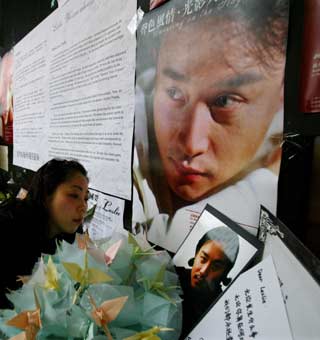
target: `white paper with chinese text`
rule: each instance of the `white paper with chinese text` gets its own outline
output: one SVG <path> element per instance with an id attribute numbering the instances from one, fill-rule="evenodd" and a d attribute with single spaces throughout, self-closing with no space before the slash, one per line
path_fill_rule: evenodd
<path id="1" fill-rule="evenodd" d="M 293 253 L 288 249 L 279 236 L 268 234 L 265 242 L 264 257 L 269 256 L 270 252 L 273 257 L 275 266 L 279 277 L 282 292 L 294 340 L 318 340 L 320 337 L 320 288 L 318 284 L 297 259 Z"/>
<path id="2" fill-rule="evenodd" d="M 246 340 L 250 339 L 261 340 L 271 339 L 292 340 L 292 337 L 276 271 L 271 256 L 238 277 L 232 285 L 211 309 L 187 337 L 186 340 L 200 340 L 224 339 L 229 340 L 233 339 Z"/>

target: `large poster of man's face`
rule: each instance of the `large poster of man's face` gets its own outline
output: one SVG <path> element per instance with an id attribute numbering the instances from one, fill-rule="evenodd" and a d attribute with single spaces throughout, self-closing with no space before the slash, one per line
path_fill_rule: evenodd
<path id="1" fill-rule="evenodd" d="M 209 203 L 255 233 L 259 219 L 259 205 L 263 204 L 275 211 L 277 196 L 277 182 L 281 153 L 281 140 L 283 120 L 283 84 L 287 30 L 288 1 L 268 0 L 267 2 L 258 0 L 201 0 L 172 0 L 147 14 L 138 29 L 136 100 L 134 182 L 135 180 L 133 226 L 136 232 L 146 232 L 149 240 L 175 252 L 205 205 Z"/>

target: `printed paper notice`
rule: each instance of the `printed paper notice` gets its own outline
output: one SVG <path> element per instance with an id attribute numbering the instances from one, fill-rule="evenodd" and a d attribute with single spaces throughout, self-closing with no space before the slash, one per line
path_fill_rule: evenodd
<path id="1" fill-rule="evenodd" d="M 232 285 L 187 337 L 186 340 L 210 340 L 214 339 L 239 340 L 246 340 L 250 339 L 261 340 L 270 339 L 293 340 L 275 268 L 271 256 L 251 269 L 239 276 Z"/>
<path id="2" fill-rule="evenodd" d="M 127 199 L 131 198 L 131 158 L 133 130 L 134 102 L 135 44 L 135 36 L 130 33 L 127 27 L 135 13 L 137 1 L 115 0 L 111 1 L 91 0 L 70 0 L 52 14 L 40 30 L 33 31 L 31 43 L 28 36 L 16 47 L 17 55 L 24 55 L 32 47 L 46 39 L 46 45 L 40 45 L 38 55 L 33 57 L 32 64 L 25 58 L 19 58 L 19 67 L 23 69 L 30 65 L 23 80 L 31 91 L 41 91 L 41 98 L 45 98 L 41 108 L 42 126 L 41 138 L 16 137 L 17 147 L 14 153 L 14 164 L 35 170 L 46 161 L 54 157 L 77 159 L 88 169 L 91 187 L 110 194 Z M 24 148 L 37 151 L 39 156 L 31 165 L 22 158 Z M 36 83 L 36 88 L 30 83 L 36 75 L 34 66 L 38 58 L 44 66 L 41 70 L 41 80 Z M 34 107 L 30 105 L 24 109 L 24 114 L 30 121 L 30 126 L 35 124 Z M 15 88 L 20 89 L 22 80 L 16 76 Z M 17 102 L 22 101 L 19 92 L 16 97 Z M 16 128 L 20 130 L 19 119 Z"/>
<path id="3" fill-rule="evenodd" d="M 26 168 L 33 170 L 37 170 L 40 166 L 48 160 L 46 151 L 47 147 L 47 122 L 48 118 L 47 105 L 47 96 L 48 60 L 47 56 L 48 46 L 48 36 L 47 31 L 50 24 L 50 17 L 38 26 L 24 39 L 14 47 L 13 95 L 14 101 L 14 164 Z"/>

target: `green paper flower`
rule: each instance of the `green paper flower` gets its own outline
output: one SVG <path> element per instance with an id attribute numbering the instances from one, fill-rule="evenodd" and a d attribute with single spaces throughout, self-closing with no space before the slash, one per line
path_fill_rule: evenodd
<path id="1" fill-rule="evenodd" d="M 79 249 L 76 244 L 71 245 L 65 242 L 61 243 L 53 256 L 43 255 L 28 281 L 19 290 L 11 292 L 8 296 L 9 300 L 14 304 L 15 311 L 0 311 L 0 333 L 4 333 L 4 338 L 13 336 L 18 333 L 15 328 L 6 326 L 5 321 L 21 312 L 35 309 L 34 290 L 37 294 L 40 310 L 42 327 L 39 331 L 37 338 L 43 340 L 74 339 L 93 340 L 106 339 L 102 328 L 97 326 L 91 316 L 92 307 L 89 296 L 93 298 L 98 307 L 105 301 L 124 296 L 129 297 L 119 314 L 108 326 L 113 340 L 119 340 L 145 332 L 150 328 L 147 340 L 174 340 L 179 338 L 182 315 L 177 276 L 173 271 L 170 256 L 165 252 L 155 252 L 152 247 L 143 249 L 132 235 L 128 237 L 122 236 L 123 241 L 111 264 L 107 266 L 104 261 L 99 261 L 90 255 L 90 249 Z M 94 251 L 104 253 L 116 240 L 110 239 L 99 245 Z M 175 329 L 170 332 L 155 331 L 164 328 L 170 328 Z M 112 282 L 110 275 L 115 278 Z"/>

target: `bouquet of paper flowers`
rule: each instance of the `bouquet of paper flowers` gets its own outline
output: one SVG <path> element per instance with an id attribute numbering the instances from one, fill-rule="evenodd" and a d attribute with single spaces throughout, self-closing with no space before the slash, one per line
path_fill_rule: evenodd
<path id="1" fill-rule="evenodd" d="M 8 339 L 81 339 L 136 340 L 179 339 L 182 317 L 179 280 L 171 264 L 171 258 L 166 252 L 143 248 L 132 235 L 114 238 L 97 245 L 90 240 L 87 234 L 77 236 L 77 241 L 72 245 L 63 241 L 53 256 L 43 255 L 30 278 L 21 278 L 24 283 L 20 289 L 7 295 L 14 306 L 14 310 L 0 310 L 0 332 Z"/>

